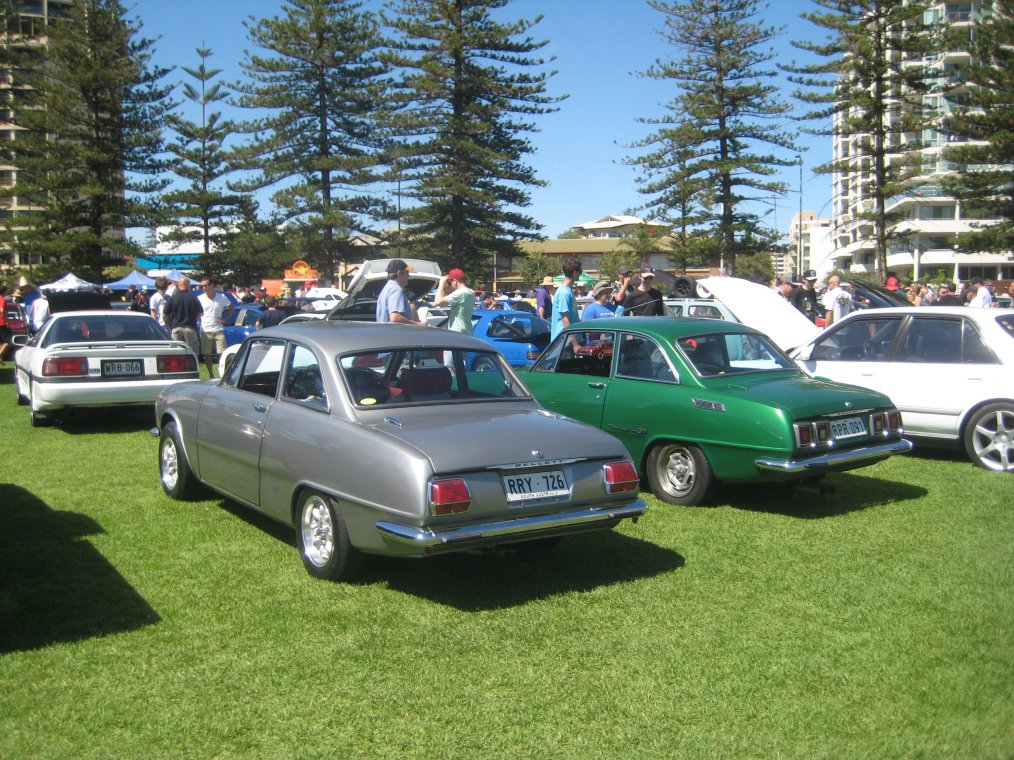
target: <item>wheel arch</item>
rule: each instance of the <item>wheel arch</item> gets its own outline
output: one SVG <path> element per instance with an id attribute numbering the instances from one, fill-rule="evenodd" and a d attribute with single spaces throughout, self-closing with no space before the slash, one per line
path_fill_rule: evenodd
<path id="1" fill-rule="evenodd" d="M 1006 404 L 1014 407 L 1014 399 L 1001 397 L 978 401 L 965 411 L 960 420 L 957 433 L 957 440 L 960 446 L 963 441 L 970 421 L 975 414 L 984 407 L 995 404 Z"/>

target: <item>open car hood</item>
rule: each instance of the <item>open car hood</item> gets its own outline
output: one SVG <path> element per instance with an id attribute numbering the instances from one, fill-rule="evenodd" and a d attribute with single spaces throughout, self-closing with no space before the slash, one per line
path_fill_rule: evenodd
<path id="1" fill-rule="evenodd" d="M 819 333 L 820 329 L 780 295 L 766 286 L 735 277 L 709 277 L 697 280 L 697 290 L 701 296 L 714 298 L 730 309 L 739 321 L 766 334 L 785 352 L 807 342 Z"/>
<path id="2" fill-rule="evenodd" d="M 364 262 L 349 284 L 347 291 L 347 298 L 354 298 L 359 295 L 376 297 L 387 282 L 387 266 L 392 258 L 371 260 Z M 410 270 L 408 287 L 413 299 L 424 296 L 438 284 L 442 271 L 437 263 L 421 259 L 403 258 Z"/>

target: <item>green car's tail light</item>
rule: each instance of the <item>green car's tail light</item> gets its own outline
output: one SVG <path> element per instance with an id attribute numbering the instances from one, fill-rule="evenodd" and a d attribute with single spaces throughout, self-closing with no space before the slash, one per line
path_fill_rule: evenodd
<path id="1" fill-rule="evenodd" d="M 603 473 L 606 493 L 622 493 L 635 491 L 639 489 L 640 481 L 633 464 L 628 460 L 613 462 L 603 465 Z"/>
<path id="2" fill-rule="evenodd" d="M 85 358 L 46 358 L 43 363 L 42 368 L 42 375 L 48 377 L 82 376 L 88 374 L 88 360 Z"/>
<path id="3" fill-rule="evenodd" d="M 465 512 L 471 507 L 472 499 L 470 491 L 465 481 L 459 478 L 433 481 L 429 485 L 429 495 L 430 509 L 433 514 L 442 515 Z"/>

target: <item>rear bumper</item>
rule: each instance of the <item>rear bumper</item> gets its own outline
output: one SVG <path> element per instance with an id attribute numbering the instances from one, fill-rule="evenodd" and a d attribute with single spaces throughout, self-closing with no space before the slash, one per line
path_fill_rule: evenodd
<path id="1" fill-rule="evenodd" d="M 647 504 L 638 498 L 627 504 L 611 508 L 590 508 L 558 513 L 476 524 L 450 530 L 434 530 L 385 521 L 376 522 L 376 529 L 384 538 L 419 549 L 421 554 L 429 554 L 441 550 L 450 551 L 478 546 L 485 546 L 601 528 L 606 529 L 614 526 L 624 519 L 640 517 L 647 509 Z"/>
<path id="2" fill-rule="evenodd" d="M 166 386 L 185 381 L 199 379 L 199 374 L 195 372 L 169 378 L 123 381 L 104 381 L 87 380 L 80 382 L 57 382 L 35 379 L 32 386 L 34 397 L 34 407 L 36 411 L 45 411 L 69 406 L 80 407 L 97 407 L 146 404 L 153 403 L 159 392 Z"/>
<path id="3" fill-rule="evenodd" d="M 912 448 L 912 443 L 904 438 L 886 443 L 828 453 L 803 459 L 775 459 L 764 457 L 756 458 L 755 463 L 758 468 L 767 472 L 776 472 L 788 475 L 813 474 L 830 471 L 852 469 L 874 463 L 890 456 L 909 452 Z"/>

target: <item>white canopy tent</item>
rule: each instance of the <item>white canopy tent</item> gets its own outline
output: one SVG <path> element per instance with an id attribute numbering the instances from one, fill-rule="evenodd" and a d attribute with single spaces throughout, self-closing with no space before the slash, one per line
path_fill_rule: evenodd
<path id="1" fill-rule="evenodd" d="M 48 291 L 60 292 L 61 291 L 90 291 L 98 287 L 96 284 L 88 282 L 78 277 L 72 273 L 68 273 L 61 278 L 53 282 L 40 285 L 40 289 Z"/>

